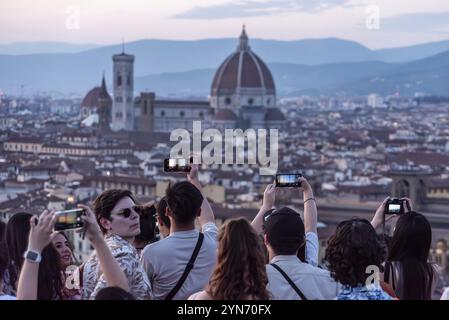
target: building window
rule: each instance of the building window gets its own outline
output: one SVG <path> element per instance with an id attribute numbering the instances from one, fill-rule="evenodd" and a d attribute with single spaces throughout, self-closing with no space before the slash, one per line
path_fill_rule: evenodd
<path id="1" fill-rule="evenodd" d="M 183 118 L 185 115 L 184 111 L 181 111 L 180 113 L 180 117 Z"/>
<path id="2" fill-rule="evenodd" d="M 271 99 L 269 97 L 267 100 L 267 104 L 268 106 L 271 102 Z"/>
<path id="3" fill-rule="evenodd" d="M 254 99 L 253 98 L 249 98 L 248 100 L 248 104 L 251 105 L 253 105 L 254 101 Z"/>
<path id="4" fill-rule="evenodd" d="M 128 73 L 127 80 L 127 85 L 130 86 L 131 84 L 131 78 L 129 74 Z"/>
<path id="5" fill-rule="evenodd" d="M 127 97 L 127 102 L 130 103 L 132 102 L 132 98 L 131 97 Z"/>
<path id="6" fill-rule="evenodd" d="M 225 99 L 225 103 L 226 105 L 230 105 L 231 103 L 231 98 L 230 97 L 226 97 Z"/>
<path id="7" fill-rule="evenodd" d="M 123 101 L 122 97 L 117 96 L 116 99 L 115 97 L 116 102 L 122 102 Z"/>
<path id="8" fill-rule="evenodd" d="M 144 109 L 143 113 L 144 115 L 148 114 L 148 102 L 146 99 L 144 102 Z"/>
<path id="9" fill-rule="evenodd" d="M 165 116 L 165 112 L 163 109 L 160 114 L 162 118 L 163 117 Z"/>
<path id="10" fill-rule="evenodd" d="M 122 79 L 121 75 L 118 75 L 117 80 L 117 85 L 120 86 L 122 85 Z"/>
<path id="11" fill-rule="evenodd" d="M 200 119 L 203 119 L 204 118 L 204 114 L 205 113 L 201 112 L 199 114 Z"/>

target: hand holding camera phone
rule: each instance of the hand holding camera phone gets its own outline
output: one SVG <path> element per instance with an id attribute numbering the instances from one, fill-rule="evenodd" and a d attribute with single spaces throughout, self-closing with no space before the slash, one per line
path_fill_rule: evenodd
<path id="1" fill-rule="evenodd" d="M 401 198 L 403 199 L 397 198 L 389 198 L 386 203 L 385 206 L 384 214 L 387 215 L 401 215 L 409 211 L 411 211 L 410 205 L 407 199 Z M 407 211 L 405 209 L 405 207 L 407 207 Z"/>
<path id="2" fill-rule="evenodd" d="M 276 174 L 276 178 L 275 181 L 276 187 L 299 187 L 301 186 L 301 182 L 300 178 L 302 177 L 302 174 L 298 173 L 295 173 L 291 174 Z"/>
<path id="3" fill-rule="evenodd" d="M 82 217 L 85 213 L 85 209 L 81 208 L 68 210 L 60 211 L 56 211 L 55 214 L 56 218 L 56 222 L 54 228 L 55 231 L 59 231 L 75 229 L 83 228 L 84 224 Z"/>
<path id="4" fill-rule="evenodd" d="M 169 158 L 164 160 L 164 171 L 167 172 L 190 172 L 192 168 L 191 163 L 192 163 L 192 159 L 177 158 Z"/>

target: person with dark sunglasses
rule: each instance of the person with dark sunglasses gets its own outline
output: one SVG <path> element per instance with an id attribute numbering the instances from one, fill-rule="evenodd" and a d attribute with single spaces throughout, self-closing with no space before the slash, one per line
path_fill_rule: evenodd
<path id="1" fill-rule="evenodd" d="M 139 260 L 139 255 L 136 249 L 133 245 L 135 238 L 141 233 L 140 220 L 140 215 L 143 211 L 143 207 L 136 205 L 133 196 L 130 191 L 112 189 L 104 192 L 96 198 L 93 204 L 94 212 L 98 223 L 105 237 L 105 241 L 127 277 L 130 285 L 130 293 L 138 299 L 152 299 L 153 295 L 151 285 L 146 274 L 140 265 Z M 98 264 L 98 260 L 94 252 L 84 266 L 83 271 L 83 299 L 94 299 L 97 293 L 103 288 L 107 286 L 106 282 Z"/>

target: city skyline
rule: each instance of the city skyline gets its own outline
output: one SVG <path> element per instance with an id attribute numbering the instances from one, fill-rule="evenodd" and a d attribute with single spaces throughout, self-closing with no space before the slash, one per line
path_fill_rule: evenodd
<path id="1" fill-rule="evenodd" d="M 192 40 L 212 38 L 233 38 L 244 23 L 250 27 L 252 38 L 283 40 L 291 40 L 334 37 L 358 42 L 372 49 L 406 46 L 449 39 L 449 4 L 437 0 L 423 1 L 410 1 L 400 0 L 392 4 L 384 0 L 369 1 L 361 0 L 325 0 L 321 1 L 293 0 L 264 1 L 258 0 L 233 1 L 219 0 L 210 1 L 192 0 L 188 1 L 172 0 L 168 2 L 135 0 L 131 2 L 115 1 L 98 1 L 91 3 L 83 0 L 65 1 L 37 0 L 32 3 L 23 0 L 15 1 L 5 0 L 0 5 L 0 18 L 2 25 L 0 32 L 0 43 L 47 41 L 60 41 L 72 43 L 91 43 L 101 45 L 120 43 L 123 37 L 127 42 L 143 39 Z"/>

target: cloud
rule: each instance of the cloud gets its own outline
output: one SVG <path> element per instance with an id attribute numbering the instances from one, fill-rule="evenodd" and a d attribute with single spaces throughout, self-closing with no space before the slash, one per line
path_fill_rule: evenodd
<path id="1" fill-rule="evenodd" d="M 223 4 L 208 6 L 196 6 L 184 12 L 175 15 L 174 18 L 179 19 L 220 19 L 264 16 L 273 15 L 286 12 L 299 11 L 311 13 L 323 11 L 333 7 L 349 5 L 350 0 L 243 0 L 241 1 L 235 1 Z"/>
<path id="2" fill-rule="evenodd" d="M 380 30 L 390 32 L 403 32 L 412 33 L 416 32 L 427 33 L 441 33 L 441 27 L 449 31 L 449 12 L 431 12 L 429 13 L 423 13 L 405 14 L 386 18 L 382 19 L 382 15 L 380 21 Z"/>

